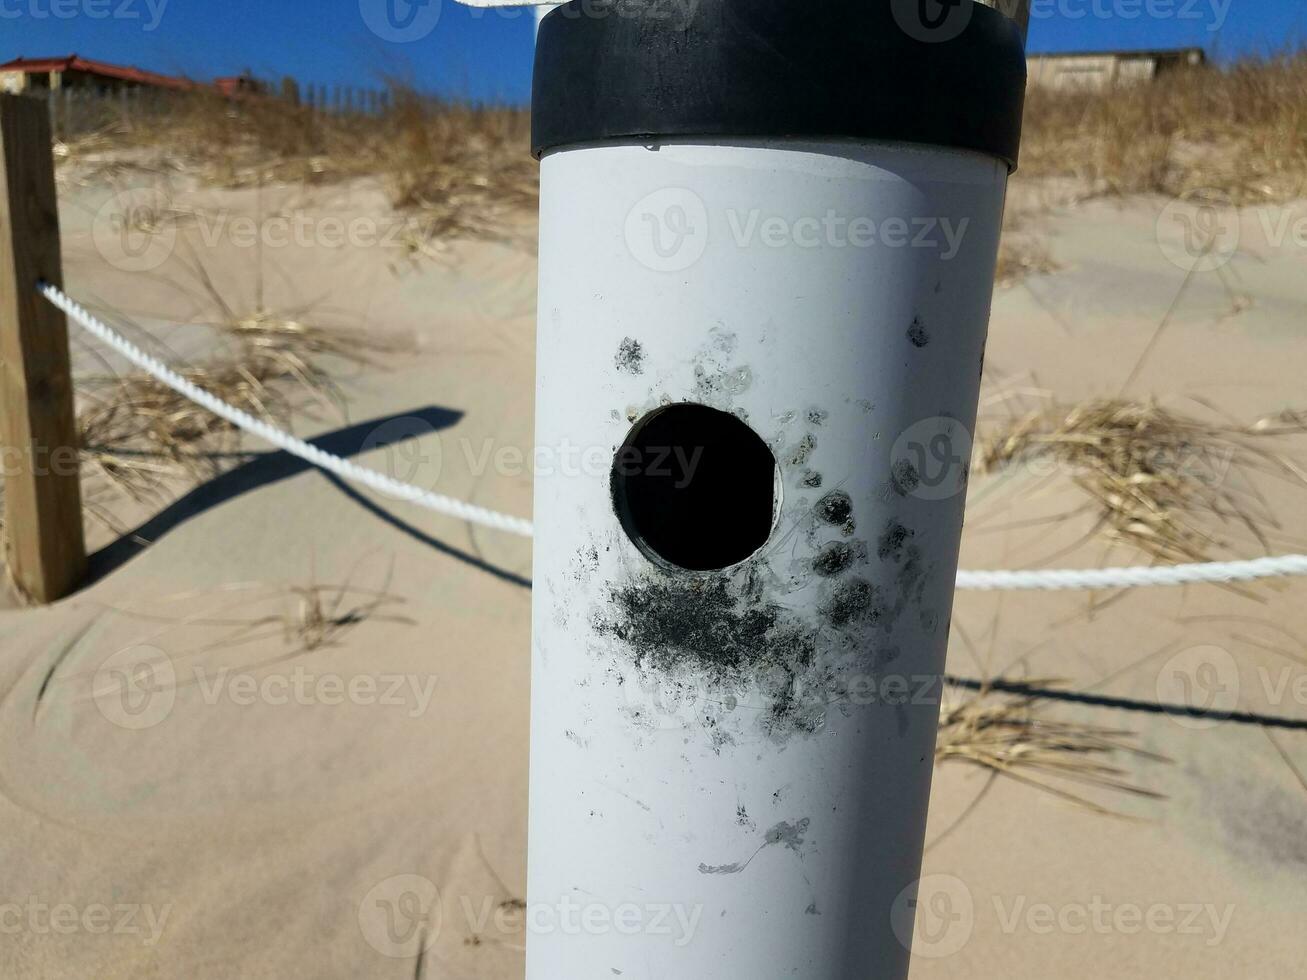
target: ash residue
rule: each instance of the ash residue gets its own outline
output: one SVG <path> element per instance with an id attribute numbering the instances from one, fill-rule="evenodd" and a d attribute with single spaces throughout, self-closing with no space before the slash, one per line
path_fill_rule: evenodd
<path id="1" fill-rule="evenodd" d="M 805 434 L 791 454 L 789 461 L 792 465 L 801 466 L 805 464 L 809 459 L 817 444 L 814 436 L 810 434 Z"/>
<path id="2" fill-rule="evenodd" d="M 815 511 L 819 519 L 828 524 L 842 527 L 846 532 L 851 533 L 857 525 L 854 518 L 852 501 L 849 495 L 843 491 L 836 490 L 826 495 L 816 504 Z"/>
<path id="3" fill-rule="evenodd" d="M 881 598 L 879 589 L 865 579 L 855 578 L 837 586 L 821 610 L 823 615 L 833 626 L 840 627 L 863 622 L 875 625 L 883 620 L 888 610 Z"/>
<path id="4" fill-rule="evenodd" d="M 915 466 L 909 461 L 905 459 L 899 459 L 892 466 L 890 483 L 895 493 L 902 497 L 912 494 L 920 485 L 920 476 Z"/>
<path id="5" fill-rule="evenodd" d="M 654 574 L 611 590 L 608 602 L 592 623 L 597 635 L 618 640 L 629 652 L 638 668 L 655 673 L 664 682 L 699 691 L 706 684 L 727 705 L 736 691 L 753 690 L 749 697 L 762 710 L 750 712 L 748 720 L 771 738 L 782 741 L 796 734 L 812 734 L 824 728 L 829 708 L 851 666 L 870 654 L 866 647 L 843 631 L 857 629 L 869 616 L 856 597 L 846 598 L 833 615 L 824 615 L 812 623 L 767 597 L 755 568 L 707 578 L 668 578 Z"/>
<path id="6" fill-rule="evenodd" d="M 925 348 L 930 342 L 930 336 L 919 317 L 913 319 L 913 321 L 907 332 L 907 337 L 916 348 Z"/>
<path id="7" fill-rule="evenodd" d="M 640 342 L 630 337 L 626 337 L 621 342 L 615 357 L 615 365 L 617 370 L 636 375 L 641 374 L 643 370 L 644 350 Z"/>
<path id="8" fill-rule="evenodd" d="M 634 651 L 638 665 L 662 672 L 684 670 L 701 671 L 714 680 L 738 680 L 745 671 L 761 665 L 799 668 L 812 662 L 816 639 L 796 622 L 789 622 L 778 605 L 763 601 L 755 588 L 734 589 L 725 576 L 705 579 L 652 580 L 612 590 L 613 619 L 595 621 L 596 632 L 623 641 Z"/>
<path id="9" fill-rule="evenodd" d="M 903 554 L 905 544 L 915 535 L 915 531 L 907 528 L 897 521 L 891 520 L 878 540 L 877 554 L 881 560 L 892 559 L 896 561 L 900 560 Z"/>
<path id="10" fill-rule="evenodd" d="M 823 481 L 821 473 L 810 470 L 805 470 L 801 482 L 803 486 L 813 489 L 821 488 Z"/>
<path id="11" fill-rule="evenodd" d="M 822 549 L 813 560 L 813 569 L 819 575 L 827 578 L 836 576 L 841 574 L 853 565 L 859 558 L 858 549 L 852 544 L 845 542 L 834 542 Z"/>
<path id="12" fill-rule="evenodd" d="M 804 837 L 810 825 L 810 818 L 804 818 L 792 823 L 782 821 L 767 831 L 764 838 L 766 846 L 781 844 L 794 851 L 800 851 L 804 843 Z"/>

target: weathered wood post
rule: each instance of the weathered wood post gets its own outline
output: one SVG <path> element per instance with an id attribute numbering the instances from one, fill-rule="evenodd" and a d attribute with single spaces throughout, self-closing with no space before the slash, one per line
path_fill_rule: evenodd
<path id="1" fill-rule="evenodd" d="M 68 595 L 85 575 L 86 560 L 79 481 L 79 461 L 66 319 L 35 290 L 39 280 L 62 286 L 60 238 L 48 111 L 40 99 L 0 94 L 0 459 L 3 463 L 6 557 L 13 580 L 21 591 L 36 602 L 51 602 Z"/>

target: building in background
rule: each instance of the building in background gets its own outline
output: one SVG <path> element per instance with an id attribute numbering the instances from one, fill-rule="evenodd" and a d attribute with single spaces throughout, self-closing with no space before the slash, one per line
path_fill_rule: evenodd
<path id="1" fill-rule="evenodd" d="M 89 60 L 74 54 L 64 57 L 31 59 L 19 58 L 0 65 L 0 92 L 33 94 L 66 90 L 80 90 L 106 94 L 135 89 L 160 89 L 178 91 L 194 88 L 193 83 L 184 78 L 162 75 L 136 68 Z"/>
<path id="2" fill-rule="evenodd" d="M 1028 59 L 1028 78 L 1030 86 L 1059 90 L 1080 90 L 1099 91 L 1117 86 L 1150 82 L 1172 71 L 1204 67 L 1208 63 L 1204 49 L 1191 47 L 1173 49 L 1032 54 Z"/>

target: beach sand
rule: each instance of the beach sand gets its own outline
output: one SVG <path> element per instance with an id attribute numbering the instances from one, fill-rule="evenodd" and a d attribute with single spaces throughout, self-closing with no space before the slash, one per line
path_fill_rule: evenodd
<path id="1" fill-rule="evenodd" d="M 18 977 L 413 977 L 419 944 L 423 977 L 512 978 L 523 972 L 531 545 L 347 486 L 247 441 L 252 458 L 161 508 L 119 499 L 105 506 L 141 540 L 90 524 L 96 581 L 52 608 L 0 611 L 0 907 L 0 975 Z M 1028 785 L 955 762 L 936 768 L 914 978 L 1286 977 L 1302 969 L 1299 921 L 1307 902 L 1307 732 L 1053 703 L 1047 715 L 1128 730 L 1167 762 L 1117 756 L 1134 781 L 1167 796 L 1157 800 L 1082 790 L 1129 819 L 1095 814 Z M 113 189 L 66 182 L 61 205 L 68 291 L 97 310 L 118 313 L 184 353 L 204 349 L 207 322 L 217 317 L 194 276 L 198 260 L 234 305 L 265 305 L 372 332 L 406 348 L 370 370 L 346 370 L 347 418 L 324 410 L 295 422 L 300 435 L 331 434 L 333 450 L 441 492 L 513 514 L 530 516 L 535 256 L 520 244 L 462 243 L 414 260 L 397 244 L 303 243 L 253 249 L 224 229 L 145 275 L 122 270 L 96 246 L 96 219 Z M 1059 679 L 1068 690 L 1153 701 L 1174 657 L 1212 646 L 1242 710 L 1307 720 L 1307 611 L 1298 580 L 1234 591 L 1212 587 L 1136 590 L 1106 605 L 1102 593 L 958 595 L 949 668 L 958 675 Z M 1156 244 L 1161 197 L 1057 205 L 1034 219 L 1060 269 L 997 291 L 982 415 L 989 425 L 1040 390 L 1064 401 L 1117 394 L 1187 277 Z M 1303 252 L 1268 240 L 1250 210 L 1242 248 L 1225 271 L 1191 277 L 1168 328 L 1128 394 L 1196 412 L 1202 398 L 1245 423 L 1304 403 Z M 1069 477 L 1020 469 L 972 480 L 964 568 L 1086 567 L 1147 561 L 1092 535 L 1092 513 L 1035 524 L 1084 507 Z M 260 217 L 279 212 L 364 220 L 385 231 L 395 222 L 378 187 L 362 182 L 328 190 L 177 191 L 172 203 L 190 210 Z M 1304 488 L 1268 479 L 1257 484 L 1283 522 L 1270 551 L 1304 550 Z M 120 699 L 114 679 L 144 660 L 175 682 L 141 703 Z M 440 891 L 419 935 L 404 931 L 405 898 L 427 882 Z M 1246 530 L 1230 529 L 1231 548 L 1246 558 L 1265 552 Z M 73 329 L 78 369 L 98 370 L 92 346 Z"/>

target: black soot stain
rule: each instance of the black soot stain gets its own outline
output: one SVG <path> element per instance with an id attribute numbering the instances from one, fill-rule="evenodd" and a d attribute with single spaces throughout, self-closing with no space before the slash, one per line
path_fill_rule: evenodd
<path id="1" fill-rule="evenodd" d="M 762 707 L 749 722 L 779 741 L 798 734 L 812 734 L 823 729 L 832 698 L 838 698 L 849 669 L 848 657 L 860 657 L 863 644 L 853 635 L 856 615 L 841 608 L 807 618 L 782 606 L 767 595 L 756 569 L 747 568 L 711 577 L 667 577 L 652 574 L 609 590 L 609 600 L 591 623 L 597 635 L 615 639 L 626 647 L 638 668 L 658 673 L 668 683 L 698 690 L 703 683 L 728 691 L 753 686 Z"/>
<path id="2" fill-rule="evenodd" d="M 801 481 L 803 486 L 813 489 L 817 489 L 822 486 L 823 480 L 821 473 L 810 470 L 806 470 Z"/>
<path id="3" fill-rule="evenodd" d="M 618 370 L 635 375 L 643 373 L 644 349 L 640 342 L 630 337 L 626 337 L 620 343 L 615 358 L 615 365 Z"/>
<path id="4" fill-rule="evenodd" d="M 843 491 L 836 490 L 829 493 L 817 502 L 815 511 L 819 519 L 828 524 L 842 527 L 846 532 L 851 533 L 857 526 L 854 518 L 852 501 L 849 495 Z"/>
<path id="5" fill-rule="evenodd" d="M 907 337 L 916 348 L 925 348 L 930 342 L 930 337 L 929 333 L 925 328 L 920 318 L 916 317 L 913 321 L 907 332 Z"/>
<path id="6" fill-rule="evenodd" d="M 823 615 L 834 625 L 840 627 L 858 623 L 879 624 L 890 610 L 882 600 L 879 589 L 866 579 L 854 578 L 837 586 L 822 608 Z"/>
<path id="7" fill-rule="evenodd" d="M 813 560 L 813 569 L 819 575 L 827 578 L 839 575 L 852 566 L 858 557 L 857 551 L 851 544 L 844 542 L 833 542 L 822 549 Z"/>
<path id="8" fill-rule="evenodd" d="M 890 484 L 896 494 L 902 497 L 906 497 L 915 491 L 920 485 L 920 475 L 913 463 L 905 459 L 901 459 L 892 464 Z"/>
<path id="9" fill-rule="evenodd" d="M 915 535 L 915 531 L 907 528 L 896 520 L 891 520 L 878 540 L 877 547 L 877 556 L 882 560 L 890 559 L 899 560 L 903 555 L 905 544 Z"/>

